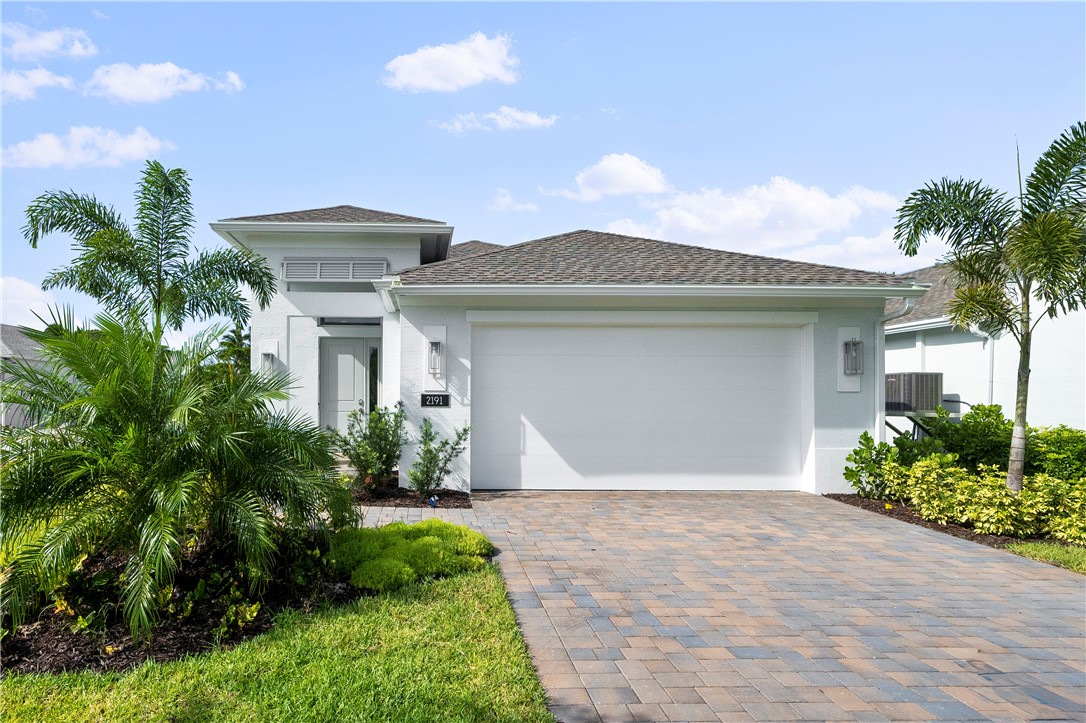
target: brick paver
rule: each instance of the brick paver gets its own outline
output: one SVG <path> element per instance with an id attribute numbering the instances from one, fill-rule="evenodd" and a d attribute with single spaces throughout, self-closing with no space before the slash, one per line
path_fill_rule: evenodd
<path id="1" fill-rule="evenodd" d="M 474 510 L 368 509 L 366 524 L 440 516 L 481 530 L 493 539 L 514 608 L 555 715 L 562 721 L 769 721 L 1086 720 L 1086 584 L 1080 575 L 803 493 L 518 492 L 474 494 Z"/>

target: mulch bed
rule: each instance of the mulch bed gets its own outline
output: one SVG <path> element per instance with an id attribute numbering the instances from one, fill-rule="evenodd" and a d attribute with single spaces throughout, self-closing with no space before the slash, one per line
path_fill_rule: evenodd
<path id="1" fill-rule="evenodd" d="M 860 497 L 856 494 L 830 493 L 822 496 L 870 511 L 957 537 L 996 548 L 1002 548 L 1010 543 L 1022 541 L 1014 537 L 979 533 L 970 528 L 952 524 L 940 524 L 923 519 L 907 505 L 901 502 L 892 503 Z M 887 504 L 892 505 L 888 510 Z"/>
<path id="2" fill-rule="evenodd" d="M 411 489 L 392 486 L 376 488 L 372 490 L 353 489 L 352 493 L 357 504 L 367 506 L 376 506 L 410 508 L 429 508 L 428 498 L 424 498 Z M 450 490 L 439 490 L 436 494 L 438 499 L 435 505 L 439 508 L 472 509 L 470 493 Z"/>
<path id="3" fill-rule="evenodd" d="M 74 617 L 47 608 L 36 621 L 22 624 L 16 632 L 7 634 L 0 645 L 0 675 L 81 671 L 114 672 L 126 670 L 147 661 L 165 662 L 219 648 L 228 648 L 273 628 L 275 615 L 288 608 L 307 610 L 321 604 L 343 604 L 364 596 L 363 591 L 341 582 L 323 582 L 317 589 L 280 586 L 270 588 L 260 597 L 261 607 L 256 617 L 239 630 L 233 630 L 216 642 L 212 629 L 222 614 L 221 610 L 201 611 L 184 620 L 164 617 L 156 627 L 150 641 L 137 645 L 124 622 L 118 621 L 103 630 L 72 632 Z"/>

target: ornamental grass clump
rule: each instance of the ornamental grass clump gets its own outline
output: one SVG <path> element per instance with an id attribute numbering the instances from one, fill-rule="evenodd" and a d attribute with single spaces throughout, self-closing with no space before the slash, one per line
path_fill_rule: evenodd
<path id="1" fill-rule="evenodd" d="M 375 592 L 384 592 L 396 589 L 419 579 L 443 577 L 480 569 L 495 549 L 485 536 L 465 526 L 455 525 L 435 518 L 411 525 L 395 522 L 380 528 L 342 530 L 333 537 L 331 551 L 332 564 L 335 570 L 349 579 L 352 585 Z"/>

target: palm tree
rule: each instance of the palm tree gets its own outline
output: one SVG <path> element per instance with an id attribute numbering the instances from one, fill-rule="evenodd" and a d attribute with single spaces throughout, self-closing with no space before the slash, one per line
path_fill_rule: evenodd
<path id="1" fill-rule="evenodd" d="M 268 574 L 278 530 L 299 531 L 346 518 L 351 506 L 345 488 L 338 483 L 328 438 L 316 425 L 294 413 L 273 412 L 271 402 L 287 399 L 289 379 L 281 374 L 254 373 L 227 379 L 214 372 L 215 338 L 226 329 L 215 327 L 193 337 L 180 350 L 165 349 L 139 316 L 98 315 L 94 332 L 79 329 L 70 311 L 55 318 L 50 331 L 25 331 L 42 349 L 42 365 L 4 360 L 4 402 L 25 404 L 31 427 L 0 430 L 0 447 L 5 453 L 0 471 L 3 608 L 17 625 L 40 594 L 62 586 L 83 555 L 98 552 L 121 556 L 125 566 L 119 598 L 135 638 L 150 633 L 164 590 L 169 590 L 187 549 L 225 548 L 255 582 Z"/>
<path id="2" fill-rule="evenodd" d="M 136 226 L 131 229 L 111 206 L 100 203 L 94 196 L 61 191 L 48 192 L 35 199 L 26 210 L 27 222 L 22 232 L 33 248 L 47 235 L 54 232 L 70 234 L 79 253 L 70 266 L 53 271 L 43 282 L 43 289 L 64 287 L 83 292 L 102 302 L 106 309 L 122 316 L 137 307 L 150 316 L 158 339 L 164 328 L 180 329 L 186 319 L 203 319 L 222 314 L 241 324 L 249 319 L 249 308 L 239 289 L 239 283 L 249 287 L 261 308 L 267 305 L 275 289 L 275 276 L 262 258 L 237 248 L 203 251 L 190 261 L 190 239 L 194 221 L 188 177 L 182 169 L 166 169 L 156 161 L 148 161 L 137 189 Z"/>
<path id="3" fill-rule="evenodd" d="M 218 362 L 214 367 L 231 379 L 235 376 L 249 373 L 251 368 L 250 358 L 251 352 L 251 334 L 241 323 L 235 322 L 234 326 L 219 339 L 216 355 Z"/>
<path id="4" fill-rule="evenodd" d="M 946 310 L 957 328 L 975 326 L 988 333 L 1009 333 L 1020 346 L 1014 424 L 1008 464 L 1007 485 L 1014 493 L 1021 490 L 1024 468 L 1032 334 L 1041 319 L 1065 313 L 1086 304 L 1086 123 L 1072 124 L 1040 157 L 1022 187 L 1019 161 L 1019 195 L 1016 199 L 976 181 L 941 179 L 912 193 L 900 209 L 894 238 L 906 256 L 916 255 L 920 242 L 932 235 L 941 237 L 950 245 L 947 260 L 957 289 Z"/>

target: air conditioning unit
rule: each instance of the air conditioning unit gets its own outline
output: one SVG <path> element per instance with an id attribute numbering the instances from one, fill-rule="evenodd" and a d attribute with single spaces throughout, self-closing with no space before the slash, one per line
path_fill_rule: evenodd
<path id="1" fill-rule="evenodd" d="M 887 414 L 910 415 L 932 415 L 943 402 L 943 373 L 913 372 L 911 373 L 890 373 L 885 375 L 885 406 Z"/>

